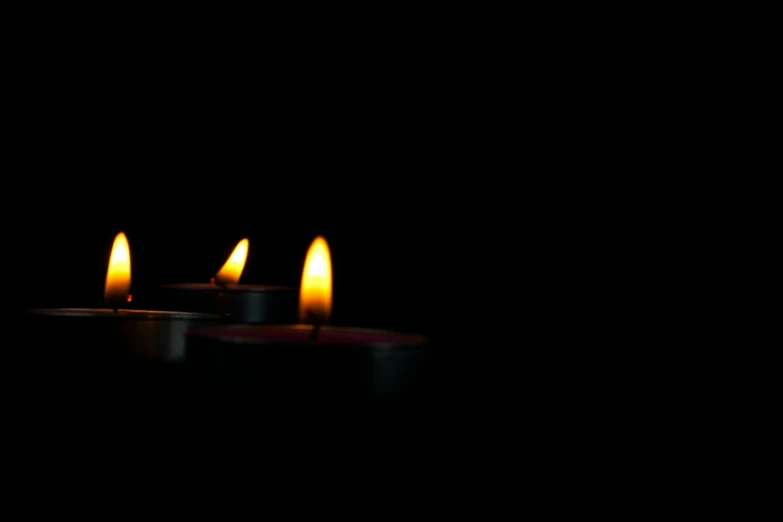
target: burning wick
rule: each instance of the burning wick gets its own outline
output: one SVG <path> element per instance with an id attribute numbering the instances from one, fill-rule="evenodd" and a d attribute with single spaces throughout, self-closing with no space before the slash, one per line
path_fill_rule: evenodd
<path id="1" fill-rule="evenodd" d="M 221 282 L 216 282 L 216 278 L 214 277 L 213 276 L 210 280 L 210 283 L 214 285 L 218 286 L 224 289 L 227 289 L 227 283 Z"/>
<path id="2" fill-rule="evenodd" d="M 313 329 L 312 329 L 309 337 L 309 341 L 313 342 L 317 341 L 321 322 L 319 315 L 314 312 L 313 310 L 308 308 L 307 313 L 307 320 L 313 324 Z"/>
<path id="3" fill-rule="evenodd" d="M 132 294 L 128 294 L 126 297 L 126 301 L 129 302 L 133 301 L 132 300 Z M 118 312 L 118 306 L 114 306 L 113 308 L 113 312 L 116 313 Z"/>

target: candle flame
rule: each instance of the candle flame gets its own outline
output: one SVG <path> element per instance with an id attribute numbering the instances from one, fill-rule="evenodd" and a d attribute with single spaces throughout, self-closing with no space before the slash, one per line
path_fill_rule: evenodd
<path id="1" fill-rule="evenodd" d="M 332 271 L 329 248 L 325 239 L 319 236 L 312 242 L 306 257 L 301 284 L 299 314 L 302 323 L 324 322 L 328 321 L 331 311 L 332 289 Z"/>
<path id="2" fill-rule="evenodd" d="M 106 279 L 104 297 L 107 302 L 118 302 L 126 300 L 130 286 L 131 280 L 130 257 L 129 247 L 127 239 L 124 233 L 120 231 L 115 238 L 113 244 Z"/>
<path id="3" fill-rule="evenodd" d="M 249 241 L 246 237 L 238 243 L 231 255 L 212 281 L 221 284 L 235 284 L 239 282 L 247 257 Z"/>

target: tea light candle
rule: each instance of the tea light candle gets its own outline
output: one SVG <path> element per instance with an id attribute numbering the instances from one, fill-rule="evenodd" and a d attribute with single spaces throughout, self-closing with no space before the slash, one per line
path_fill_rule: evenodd
<path id="1" fill-rule="evenodd" d="M 27 318 L 34 340 L 33 352 L 36 359 L 54 361 L 138 360 L 171 362 L 184 360 L 185 340 L 184 334 L 186 329 L 200 324 L 217 321 L 218 317 L 213 315 L 172 311 L 137 310 L 121 308 L 122 304 L 132 301 L 129 292 L 131 280 L 130 257 L 128 242 L 124 233 L 120 232 L 115 238 L 112 248 L 104 292 L 105 301 L 111 308 L 98 309 L 92 308 L 34 309 L 28 311 Z"/>
<path id="2" fill-rule="evenodd" d="M 292 323 L 296 316 L 296 300 L 293 288 L 281 286 L 238 284 L 246 262 L 249 243 L 246 238 L 239 242 L 229 258 L 210 283 L 167 284 L 161 287 L 161 306 L 165 308 L 218 315 L 226 322 L 235 323 Z"/>

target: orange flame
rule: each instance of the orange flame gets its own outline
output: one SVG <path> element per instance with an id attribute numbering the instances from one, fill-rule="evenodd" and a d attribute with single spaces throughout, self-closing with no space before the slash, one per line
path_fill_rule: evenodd
<path id="1" fill-rule="evenodd" d="M 301 285 L 299 311 L 300 321 L 304 323 L 321 322 L 327 322 L 331 312 L 332 290 L 332 269 L 329 248 L 325 239 L 319 236 L 312 243 L 306 256 Z"/>
<path id="2" fill-rule="evenodd" d="M 238 243 L 231 255 L 224 265 L 217 274 L 211 281 L 220 284 L 237 284 L 244 268 L 247 256 L 249 242 L 246 237 Z"/>
<path id="3" fill-rule="evenodd" d="M 126 300 L 130 286 L 131 280 L 130 257 L 129 247 L 127 239 L 124 233 L 120 231 L 115 238 L 112 248 L 106 279 L 104 297 L 107 302 L 118 302 Z"/>

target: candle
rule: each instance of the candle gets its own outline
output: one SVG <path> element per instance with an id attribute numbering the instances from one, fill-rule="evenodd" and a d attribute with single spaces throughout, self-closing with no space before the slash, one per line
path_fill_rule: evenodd
<path id="1" fill-rule="evenodd" d="M 329 250 L 325 240 L 319 236 L 312 244 L 306 257 L 301 284 L 299 305 L 300 325 L 218 325 L 196 328 L 187 332 L 186 367 L 199 390 L 208 394 L 262 396 L 270 399 L 295 397 L 308 399 L 331 398 L 392 398 L 424 396 L 428 390 L 429 364 L 428 340 L 424 336 L 377 330 L 329 326 L 332 301 L 332 274 Z"/>
<path id="2" fill-rule="evenodd" d="M 224 265 L 209 283 L 169 284 L 161 286 L 162 306 L 166 308 L 214 314 L 222 317 L 225 322 L 238 323 L 291 323 L 295 317 L 295 295 L 290 287 L 278 286 L 238 284 L 245 265 L 250 241 L 245 238 L 240 241 Z"/>
<path id="3" fill-rule="evenodd" d="M 104 291 L 107 308 L 73 308 L 29 310 L 27 315 L 34 337 L 34 353 L 38 359 L 52 361 L 121 361 L 126 360 L 171 362 L 184 360 L 185 340 L 184 333 L 186 329 L 200 324 L 217 321 L 218 317 L 213 315 L 172 311 L 134 310 L 121 307 L 132 299 L 129 293 L 131 281 L 130 254 L 127 237 L 120 231 L 113 243 Z"/>

